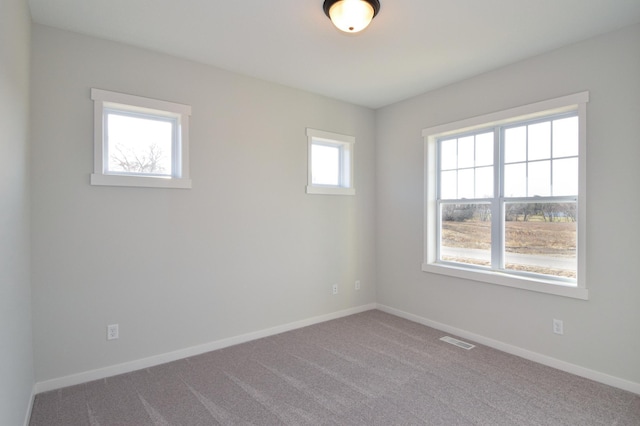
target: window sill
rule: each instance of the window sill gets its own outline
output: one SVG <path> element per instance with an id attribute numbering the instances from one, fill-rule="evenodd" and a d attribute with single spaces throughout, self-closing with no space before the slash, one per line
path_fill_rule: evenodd
<path id="1" fill-rule="evenodd" d="M 588 300 L 588 289 L 540 279 L 535 279 L 491 271 L 482 271 L 470 270 L 449 265 L 423 263 L 422 270 L 426 272 L 466 279 L 479 282 L 499 285 L 531 291 L 578 299 L 584 300 Z"/>
<path id="2" fill-rule="evenodd" d="M 310 185 L 306 187 L 306 193 L 309 194 L 332 195 L 355 195 L 355 188 L 349 188 L 333 186 L 312 186 Z"/>
<path id="3" fill-rule="evenodd" d="M 136 176 L 110 175 L 98 174 L 91 174 L 91 185 L 104 186 L 144 187 L 155 188 L 191 189 L 192 185 L 191 179 L 181 178 L 164 178 L 158 177 Z"/>

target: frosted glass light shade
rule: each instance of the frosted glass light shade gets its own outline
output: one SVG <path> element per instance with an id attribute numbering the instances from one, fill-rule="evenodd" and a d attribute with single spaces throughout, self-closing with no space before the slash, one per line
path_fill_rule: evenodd
<path id="1" fill-rule="evenodd" d="M 336 1 L 325 1 L 324 8 L 326 13 L 330 18 L 335 26 L 342 31 L 349 33 L 355 33 L 361 31 L 366 28 L 377 13 L 380 6 L 377 0 L 340 0 Z"/>

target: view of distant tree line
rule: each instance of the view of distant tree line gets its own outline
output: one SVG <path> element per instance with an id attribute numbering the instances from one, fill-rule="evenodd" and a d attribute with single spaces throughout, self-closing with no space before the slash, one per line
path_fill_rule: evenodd
<path id="1" fill-rule="evenodd" d="M 506 221 L 519 221 L 542 220 L 546 222 L 576 222 L 576 203 L 507 203 L 505 209 L 505 217 Z M 449 221 L 459 222 L 471 220 L 488 221 L 491 219 L 491 212 L 488 204 L 444 204 L 442 207 L 442 221 Z"/>

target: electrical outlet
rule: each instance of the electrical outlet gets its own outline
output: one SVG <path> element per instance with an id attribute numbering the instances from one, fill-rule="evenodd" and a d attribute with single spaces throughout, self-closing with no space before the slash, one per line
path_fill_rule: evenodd
<path id="1" fill-rule="evenodd" d="M 553 332 L 556 334 L 563 335 L 563 320 L 553 319 Z"/>
<path id="2" fill-rule="evenodd" d="M 338 293 L 338 284 L 334 284 L 332 287 L 332 293 L 333 295 L 337 295 Z"/>
<path id="3" fill-rule="evenodd" d="M 107 340 L 111 340 L 118 339 L 119 337 L 119 328 L 118 324 L 112 324 L 107 326 Z"/>
<path id="4" fill-rule="evenodd" d="M 361 282 L 358 280 L 356 281 L 355 282 L 355 290 L 360 290 L 361 286 Z"/>

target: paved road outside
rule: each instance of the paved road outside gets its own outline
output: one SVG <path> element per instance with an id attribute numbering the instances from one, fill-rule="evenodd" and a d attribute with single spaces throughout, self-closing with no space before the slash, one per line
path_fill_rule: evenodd
<path id="1" fill-rule="evenodd" d="M 544 267 L 548 268 L 568 270 L 577 270 L 577 260 L 574 258 L 567 258 L 547 256 L 512 253 L 507 252 L 505 261 L 509 263 Z M 443 256 L 447 256 L 463 258 L 468 258 L 486 261 L 490 261 L 490 252 L 486 250 L 458 248 L 450 247 L 442 247 L 441 252 Z"/>

